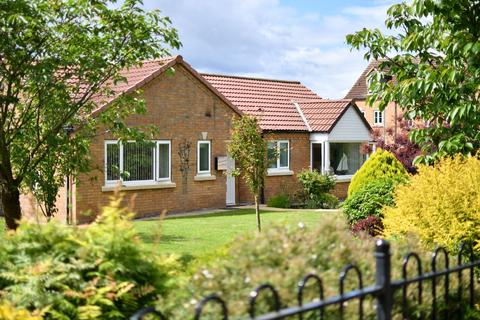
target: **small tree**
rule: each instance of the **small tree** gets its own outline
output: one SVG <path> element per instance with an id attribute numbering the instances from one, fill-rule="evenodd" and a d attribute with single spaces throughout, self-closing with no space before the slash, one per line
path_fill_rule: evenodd
<path id="1" fill-rule="evenodd" d="M 55 211 L 54 206 L 58 189 L 63 183 L 63 176 L 74 176 L 89 169 L 89 144 L 96 134 L 96 128 L 102 127 L 123 139 L 129 138 L 137 140 L 146 138 L 147 132 L 139 128 L 129 128 L 124 121 L 129 115 L 146 111 L 144 100 L 135 95 L 124 95 L 111 103 L 102 113 L 95 112 L 113 97 L 113 84 L 126 81 L 119 71 L 140 65 L 144 61 L 168 55 L 168 48 L 179 48 L 180 44 L 176 30 L 171 25 L 169 18 L 162 16 L 158 10 L 144 11 L 141 0 L 128 0 L 117 6 L 115 0 L 80 1 L 20 0 L 8 0 L 0 2 L 0 183 L 1 199 L 7 227 L 14 230 L 21 218 L 20 191 L 30 190 L 44 206 L 46 216 L 52 216 Z M 70 128 L 75 131 L 72 135 Z"/>
<path id="2" fill-rule="evenodd" d="M 258 231 L 261 231 L 261 225 L 259 205 L 259 198 L 263 187 L 268 166 L 267 151 L 267 143 L 263 138 L 256 118 L 249 116 L 244 116 L 240 118 L 233 118 L 232 123 L 233 127 L 231 141 L 228 145 L 228 153 L 236 162 L 237 169 L 232 173 L 237 176 L 239 175 L 243 177 L 254 197 Z"/>

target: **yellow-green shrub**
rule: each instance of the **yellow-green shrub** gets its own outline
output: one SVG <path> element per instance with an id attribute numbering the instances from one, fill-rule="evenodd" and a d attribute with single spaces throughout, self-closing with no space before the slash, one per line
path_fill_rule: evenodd
<path id="1" fill-rule="evenodd" d="M 24 309 L 17 309 L 9 303 L 7 302 L 2 302 L 0 305 L 0 320 L 40 320 L 42 319 L 41 312 L 32 314 L 31 313 Z"/>
<path id="2" fill-rule="evenodd" d="M 476 157 L 470 157 L 463 159 L 458 156 L 441 160 L 434 167 L 424 166 L 418 166 L 419 173 L 411 179 L 409 184 L 397 187 L 395 199 L 396 207 L 386 208 L 384 214 L 385 236 L 397 236 L 404 235 L 410 232 L 417 234 L 424 244 L 430 247 L 437 245 L 444 246 L 454 251 L 461 241 L 471 241 L 476 243 L 476 249 L 480 250 L 480 160 Z"/>
<path id="3" fill-rule="evenodd" d="M 391 153 L 381 149 L 377 149 L 354 175 L 349 186 L 348 193 L 349 196 L 369 183 L 378 179 L 392 179 L 402 181 L 408 179 L 408 173 L 400 161 Z"/>

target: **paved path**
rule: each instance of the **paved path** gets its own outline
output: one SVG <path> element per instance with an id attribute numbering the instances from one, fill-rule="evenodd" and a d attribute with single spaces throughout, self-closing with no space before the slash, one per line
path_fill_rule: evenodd
<path id="1" fill-rule="evenodd" d="M 186 212 L 170 213 L 166 215 L 165 219 L 181 217 L 196 216 L 210 214 L 221 213 L 241 209 L 253 209 L 256 207 L 253 205 L 241 205 L 239 206 L 233 206 L 225 208 L 215 209 L 204 209 Z M 338 212 L 338 209 L 314 209 L 284 208 L 278 208 L 268 207 L 265 205 L 260 205 L 260 210 L 284 212 L 309 211 L 312 211 L 329 213 Z M 139 221 L 144 220 L 154 220 L 159 218 L 159 215 L 154 215 L 156 216 L 134 219 Z"/>

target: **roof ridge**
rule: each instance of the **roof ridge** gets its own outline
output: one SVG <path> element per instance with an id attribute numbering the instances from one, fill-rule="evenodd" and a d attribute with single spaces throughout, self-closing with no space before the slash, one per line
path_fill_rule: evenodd
<path id="1" fill-rule="evenodd" d="M 224 74 L 208 73 L 199 73 L 203 76 L 211 76 L 229 78 L 245 79 L 250 80 L 269 81 L 285 83 L 292 83 L 301 84 L 301 82 L 296 80 L 291 80 L 275 79 L 269 78 L 255 77 L 249 76 L 229 75 Z"/>

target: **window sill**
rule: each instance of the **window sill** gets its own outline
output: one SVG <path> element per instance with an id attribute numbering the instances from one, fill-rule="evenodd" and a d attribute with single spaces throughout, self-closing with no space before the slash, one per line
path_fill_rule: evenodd
<path id="1" fill-rule="evenodd" d="M 339 182 L 350 182 L 353 176 L 354 175 L 336 175 L 334 176 L 336 181 Z"/>
<path id="2" fill-rule="evenodd" d="M 373 124 L 373 127 L 384 127 L 384 126 L 383 122 L 382 124 Z"/>
<path id="3" fill-rule="evenodd" d="M 286 169 L 282 170 L 268 170 L 267 172 L 267 176 L 290 176 L 294 174 L 294 172 L 290 170 Z"/>
<path id="4" fill-rule="evenodd" d="M 207 181 L 216 180 L 216 176 L 214 175 L 197 175 L 195 176 L 194 177 L 194 181 Z"/>
<path id="5" fill-rule="evenodd" d="M 152 183 L 136 185 L 120 185 L 122 186 L 114 185 L 110 185 L 102 186 L 102 192 L 111 192 L 117 190 L 118 187 L 120 191 L 137 190 L 158 189 L 170 188 L 174 188 L 176 187 L 176 183 L 170 182 L 155 182 L 157 183 Z"/>

